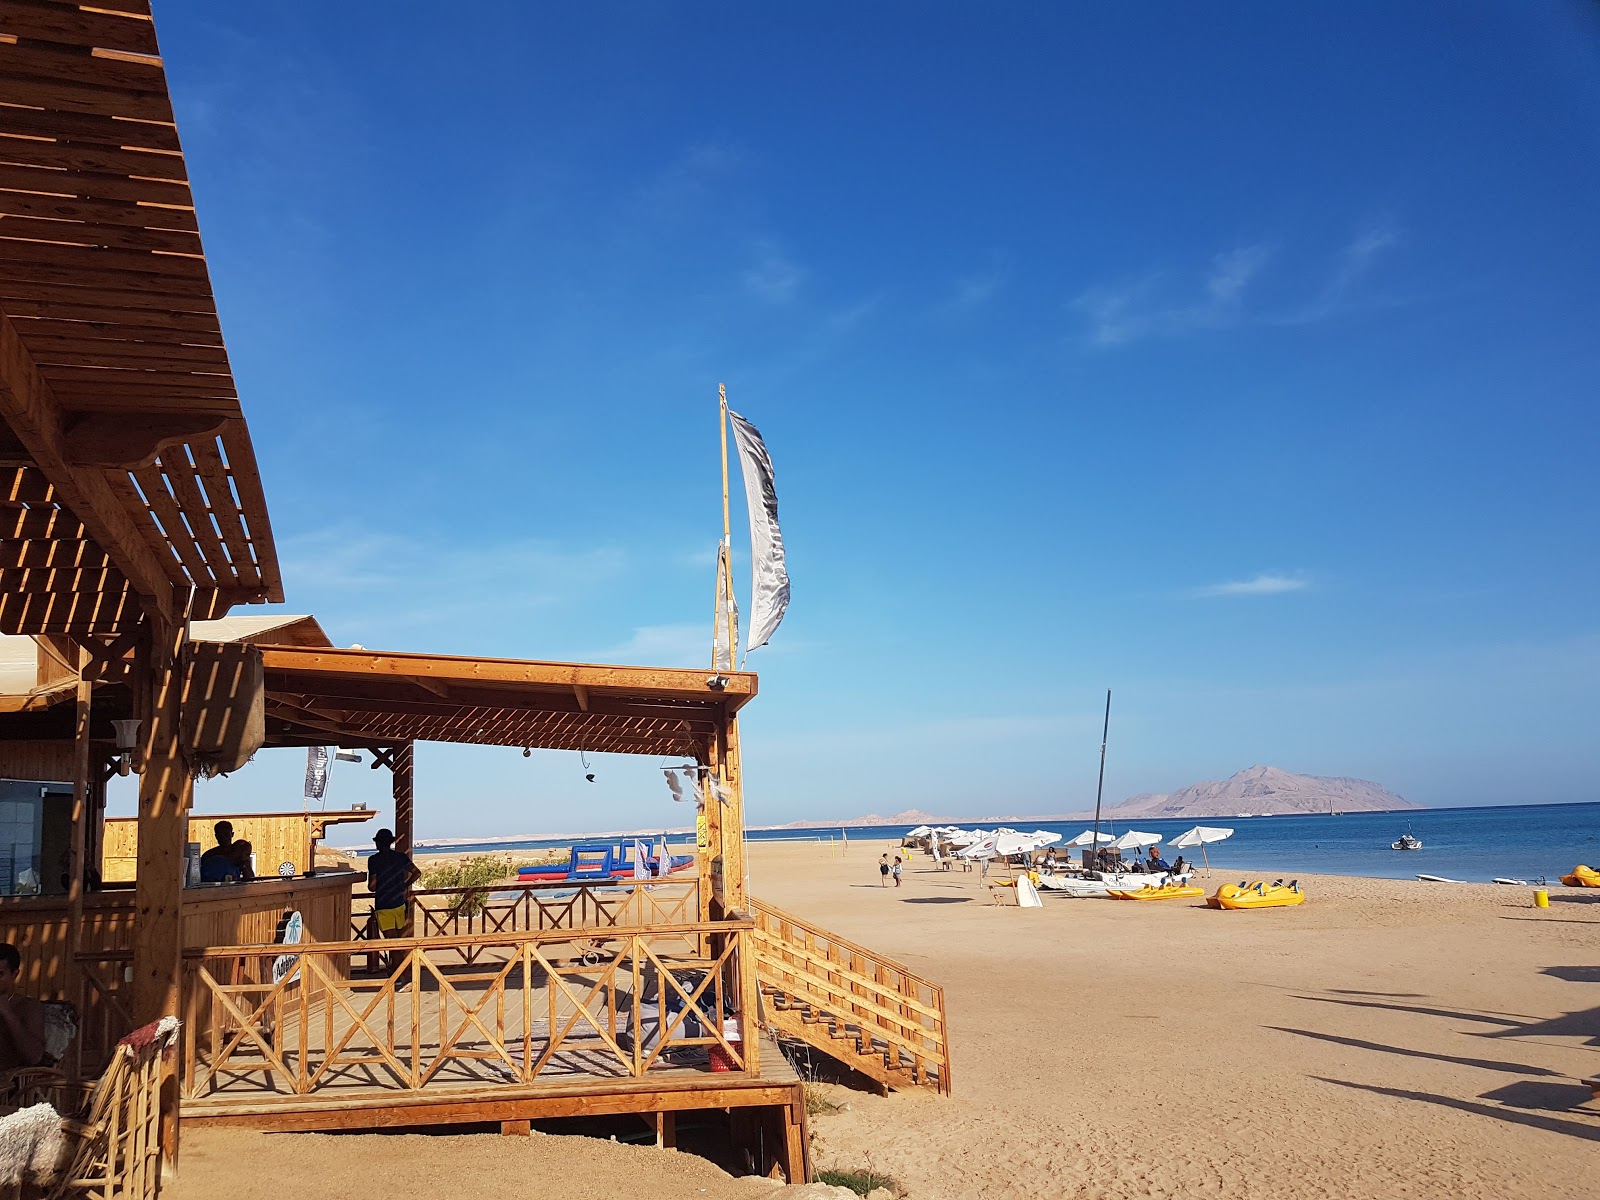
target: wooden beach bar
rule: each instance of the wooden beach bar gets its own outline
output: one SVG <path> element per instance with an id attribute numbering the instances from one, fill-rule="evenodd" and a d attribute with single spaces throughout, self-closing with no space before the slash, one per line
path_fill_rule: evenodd
<path id="1" fill-rule="evenodd" d="M 285 600 L 267 502 L 223 340 L 153 21 L 144 0 L 89 7 L 52 0 L 0 0 L 0 820 L 16 830 L 0 854 L 0 935 L 22 951 L 21 994 L 74 1006 L 79 1032 L 59 1071 L 93 1079 L 126 1035 L 167 1017 L 180 1021 L 171 1049 L 143 1075 L 161 1134 L 109 1194 L 149 1194 L 176 1165 L 182 1127 L 217 1122 L 287 1130 L 491 1123 L 512 1134 L 544 1119 L 634 1115 L 670 1145 L 679 1113 L 722 1121 L 734 1169 L 809 1178 L 804 1089 L 779 1040 L 819 1048 L 882 1087 L 951 1088 L 942 990 L 901 964 L 765 905 L 747 894 L 738 713 L 758 692 L 754 674 L 336 649 L 311 617 L 241 617 L 237 607 Z M 398 848 L 411 850 L 416 811 L 415 749 L 426 741 L 648 756 L 682 764 L 698 816 L 695 870 L 673 878 L 525 884 L 472 894 L 416 893 L 406 937 L 374 941 L 364 874 L 318 868 L 314 845 L 331 819 L 366 820 L 372 813 L 252 814 L 288 832 L 257 836 L 262 879 L 195 887 L 189 845 L 210 838 L 192 807 L 195 779 L 246 769 L 257 752 L 322 745 L 361 751 L 389 773 Z M 137 816 L 123 825 L 104 816 L 108 780 L 137 778 Z"/>

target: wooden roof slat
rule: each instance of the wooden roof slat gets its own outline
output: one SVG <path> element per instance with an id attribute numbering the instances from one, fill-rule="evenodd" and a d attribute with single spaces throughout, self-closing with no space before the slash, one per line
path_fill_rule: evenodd
<path id="1" fill-rule="evenodd" d="M 46 330 L 46 324 L 85 330 L 85 336 L 90 336 L 86 327 L 98 330 L 109 336 L 126 331 L 126 336 L 139 337 L 166 330 L 177 333 L 203 335 L 221 342 L 220 325 L 215 313 L 147 308 L 131 311 L 122 307 L 102 307 L 80 302 L 82 292 L 74 292 L 69 301 L 20 298 L 0 280 L 0 297 L 5 297 L 0 305 L 23 334 L 35 329 Z"/>
<path id="2" fill-rule="evenodd" d="M 217 587 L 225 580 L 215 573 L 201 550 L 180 506 L 167 485 L 167 477 L 157 464 L 153 464 L 128 472 L 136 482 L 146 504 L 164 533 L 166 542 L 199 586 Z"/>
<path id="3" fill-rule="evenodd" d="M 149 290 L 191 295 L 210 296 L 209 280 L 203 258 L 191 255 L 73 245 L 57 242 L 18 240 L 7 240 L 0 248 L 0 260 L 10 264 L 34 264 L 70 272 L 87 285 L 103 281 L 112 286 L 143 290 L 142 284 L 148 283 Z M 0 221 L 0 238 L 6 238 L 5 221 Z"/>
<path id="4" fill-rule="evenodd" d="M 156 464 L 185 512 L 191 532 L 217 579 L 219 587 L 238 586 L 237 566 L 225 545 L 217 527 L 216 515 L 199 485 L 197 473 L 189 457 L 187 446 L 180 445 L 162 453 Z"/>
<path id="5" fill-rule="evenodd" d="M 39 61 L 39 52 L 30 47 L 22 47 L 0 41 L 0 102 L 29 104 L 37 107 L 110 117 L 123 117 L 174 124 L 170 100 L 166 94 L 132 89 L 104 87 L 52 77 L 48 74 L 58 64 Z M 98 63 L 112 60 L 85 57 L 82 61 Z M 62 59 L 63 55 L 47 54 L 45 59 Z"/>
<path id="6" fill-rule="evenodd" d="M 145 349 L 155 352 L 169 350 L 181 353 L 194 352 L 227 357 L 220 334 L 152 326 L 123 325 L 104 322 L 68 321 L 46 318 L 15 318 L 14 322 L 29 345 L 52 350 L 71 348 L 84 352 L 138 353 Z"/>
<path id="7" fill-rule="evenodd" d="M 132 397 L 144 396 L 161 397 L 184 395 L 203 397 L 235 396 L 231 376 L 208 369 L 192 372 L 164 369 L 157 363 L 145 363 L 135 368 L 40 364 L 40 372 L 61 394 L 92 395 L 103 389 L 113 395 Z"/>
<path id="8" fill-rule="evenodd" d="M 120 590 L 127 586 L 125 577 L 111 567 L 95 568 L 0 568 L 0 586 L 7 590 L 28 593 L 75 593 Z"/>
<path id="9" fill-rule="evenodd" d="M 0 467 L 0 502 L 29 503 L 54 503 L 54 489 L 45 476 L 31 466 L 14 465 Z"/>
<path id="10" fill-rule="evenodd" d="M 156 290 L 126 290 L 105 285 L 63 280 L 61 270 L 27 264 L 13 267 L 0 274 L 0 312 L 24 314 L 41 309 L 57 311 L 76 307 L 87 320 L 90 312 L 121 311 L 125 319 L 142 323 L 160 324 L 168 318 L 201 317 L 201 325 L 217 323 L 214 306 L 209 297 L 170 294 Z"/>
<path id="11" fill-rule="evenodd" d="M 120 591 L 85 593 L 34 593 L 14 591 L 0 582 L 0 632 L 113 632 L 120 626 L 125 616 L 136 615 L 139 608 L 136 597 L 125 582 Z"/>
<path id="12" fill-rule="evenodd" d="M 110 173 L 94 173 L 0 163 L 0 188 L 32 194 L 145 204 L 150 207 L 169 207 L 175 210 L 193 209 L 192 194 L 187 185 L 175 181 Z M 4 128 L 5 115 L 18 109 L 0 107 L 0 129 Z"/>
<path id="13" fill-rule="evenodd" d="M 221 347 L 198 347 L 179 345 L 162 345 L 146 342 L 85 341 L 35 338 L 31 343 L 41 368 L 64 363 L 98 367 L 145 368 L 157 367 L 184 372 L 214 372 L 219 368 L 227 369 L 227 357 Z"/>
<path id="14" fill-rule="evenodd" d="M 40 43 L 0 42 L 0 78 L 17 78 L 61 84 L 72 84 L 88 89 L 133 98 L 126 107 L 116 109 L 117 113 L 155 120 L 171 120 L 164 70 L 158 58 L 97 53 L 83 54 L 79 48 L 46 41 Z M 165 117 L 158 111 L 138 111 L 137 107 L 153 102 L 165 107 Z M 6 26 L 0 28 L 0 33 L 15 34 L 9 27 L 10 9 L 5 12 Z M 112 46 L 95 49 L 116 50 Z"/>
<path id="15" fill-rule="evenodd" d="M 60 3 L 14 3 L 6 10 L 4 32 L 14 36 L 86 47 L 101 47 L 155 56 L 159 54 L 153 21 L 147 19 L 91 11 Z"/>
<path id="16" fill-rule="evenodd" d="M 57 507 L 52 506 L 19 510 L 10 508 L 0 509 L 0 541 L 66 538 L 77 539 L 83 536 L 83 526 L 72 513 Z"/>
<path id="17" fill-rule="evenodd" d="M 104 551 L 91 541 L 71 538 L 54 540 L 7 540 L 0 543 L 0 569 L 13 568 L 90 567 L 105 565 L 109 561 Z"/>
<path id="18" fill-rule="evenodd" d="M 130 229 L 198 233 L 198 221 L 192 209 L 178 208 L 113 199 L 85 199 L 80 197 L 12 190 L 0 190 L 0 212 L 9 216 L 90 223 L 99 226 L 126 227 Z M 0 120 L 5 112 L 0 109 Z"/>
<path id="19" fill-rule="evenodd" d="M 169 123 L 65 112 L 41 108 L 21 108 L 10 102 L 0 112 L 0 127 L 17 134 L 26 134 L 117 148 L 180 151 L 181 145 L 176 126 Z"/>
<path id="20" fill-rule="evenodd" d="M 0 162 L 14 165 L 53 168 L 76 172 L 96 172 L 120 176 L 188 182 L 185 161 L 180 153 L 106 147 L 59 141 L 47 141 L 32 137 L 6 136 L 5 126 L 0 123 Z"/>
<path id="21" fill-rule="evenodd" d="M 231 474 L 221 454 L 216 439 L 195 441 L 189 447 L 199 479 L 222 539 L 227 548 L 240 587 L 257 587 L 263 582 L 253 540 L 249 535 L 248 521 L 234 494 Z"/>
<path id="22" fill-rule="evenodd" d="M 266 515 L 267 509 L 260 474 L 248 428 L 243 420 L 228 422 L 217 440 L 237 498 L 242 507 L 246 533 L 249 538 L 261 585 L 271 598 L 282 601 L 281 569 L 272 543 L 270 529 L 261 525 L 254 514 Z"/>
<path id="23" fill-rule="evenodd" d="M 157 251 L 176 255 L 199 256 L 201 248 L 197 233 L 170 230 L 137 228 L 125 225 L 103 225 L 77 221 L 11 216 L 0 216 L 0 237 L 40 242 L 143 251 Z"/>

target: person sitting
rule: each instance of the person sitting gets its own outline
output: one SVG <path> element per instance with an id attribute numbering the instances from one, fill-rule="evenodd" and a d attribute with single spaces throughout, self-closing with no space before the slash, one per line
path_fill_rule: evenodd
<path id="1" fill-rule="evenodd" d="M 1170 871 L 1170 866 L 1163 860 L 1157 847 L 1152 845 L 1148 851 L 1147 870 L 1154 872 L 1160 872 L 1164 873 Z"/>
<path id="2" fill-rule="evenodd" d="M 1189 870 L 1189 865 L 1181 854 L 1172 864 L 1171 871 L 1172 874 L 1182 874 Z"/>
<path id="3" fill-rule="evenodd" d="M 44 1006 L 37 1000 L 17 994 L 16 989 L 21 966 L 21 956 L 16 947 L 9 943 L 0 943 L 0 1075 L 39 1065 L 46 1057 Z"/>
<path id="4" fill-rule="evenodd" d="M 247 880 L 255 878 L 250 865 L 250 843 L 243 843 L 245 851 L 242 857 L 236 847 L 232 823 L 224 820 L 216 823 L 213 830 L 217 844 L 202 855 L 200 861 L 201 882 L 217 883 L 235 880 Z"/>

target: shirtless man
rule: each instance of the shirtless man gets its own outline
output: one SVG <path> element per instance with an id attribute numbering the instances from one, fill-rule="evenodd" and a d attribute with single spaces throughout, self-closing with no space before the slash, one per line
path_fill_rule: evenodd
<path id="1" fill-rule="evenodd" d="M 0 943 L 0 1074 L 6 1074 L 21 1068 L 39 1065 L 45 1057 L 44 1008 L 39 1001 L 17 994 L 16 987 L 21 965 L 21 955 L 10 943 Z"/>

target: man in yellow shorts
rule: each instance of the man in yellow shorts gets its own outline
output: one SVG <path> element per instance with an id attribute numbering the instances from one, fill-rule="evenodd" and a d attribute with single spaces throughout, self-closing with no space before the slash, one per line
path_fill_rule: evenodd
<path id="1" fill-rule="evenodd" d="M 395 834 L 385 827 L 373 835 L 377 851 L 368 859 L 368 886 L 374 897 L 375 918 L 380 936 L 388 938 L 404 936 L 408 922 L 408 906 L 410 887 L 422 874 L 406 854 L 394 849 Z"/>

